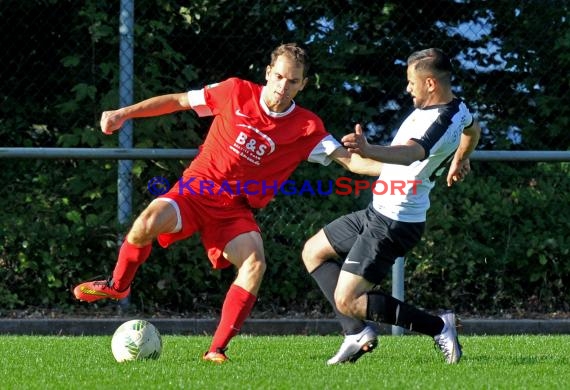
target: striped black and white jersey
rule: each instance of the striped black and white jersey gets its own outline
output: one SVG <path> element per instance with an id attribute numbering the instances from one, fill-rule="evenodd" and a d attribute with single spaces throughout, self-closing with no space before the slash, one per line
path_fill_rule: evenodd
<path id="1" fill-rule="evenodd" d="M 380 175 L 373 189 L 373 206 L 377 211 L 391 219 L 404 222 L 422 222 L 426 220 L 426 213 L 430 206 L 429 193 L 434 186 L 436 177 L 444 172 L 458 147 L 463 129 L 472 125 L 474 119 L 465 103 L 460 98 L 454 98 L 449 104 L 435 105 L 420 109 L 416 109 L 404 120 L 391 144 L 396 145 L 404 144 L 411 139 L 419 143 L 425 149 L 425 158 L 408 165 L 384 164 Z"/>

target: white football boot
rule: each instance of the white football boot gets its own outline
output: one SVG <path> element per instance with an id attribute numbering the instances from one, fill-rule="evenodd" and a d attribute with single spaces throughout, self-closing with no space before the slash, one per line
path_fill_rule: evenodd
<path id="1" fill-rule="evenodd" d="M 371 326 L 367 325 L 360 333 L 352 335 L 346 335 L 344 340 L 336 355 L 327 361 L 327 365 L 333 365 L 345 363 L 355 363 L 362 355 L 375 349 L 378 343 L 377 335 L 375 331 Z"/>
<path id="2" fill-rule="evenodd" d="M 461 345 L 459 343 L 456 328 L 456 322 L 454 312 L 448 312 L 439 316 L 441 317 L 444 323 L 444 327 L 441 333 L 435 336 L 434 339 L 436 345 L 444 355 L 445 359 L 448 364 L 454 364 L 458 363 L 462 355 Z"/>

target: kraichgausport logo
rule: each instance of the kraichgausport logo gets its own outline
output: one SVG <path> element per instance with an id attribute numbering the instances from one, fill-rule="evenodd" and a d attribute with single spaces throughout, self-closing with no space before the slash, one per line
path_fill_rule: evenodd
<path id="1" fill-rule="evenodd" d="M 374 181 L 359 179 L 353 179 L 342 176 L 334 180 L 307 180 L 301 181 L 287 180 L 281 183 L 267 180 L 226 181 L 216 182 L 210 180 L 191 178 L 178 178 L 178 192 L 181 196 L 185 194 L 196 195 L 256 195 L 281 194 L 287 196 L 328 196 L 332 195 L 345 196 L 353 195 L 358 196 L 362 191 L 371 190 L 374 195 L 404 195 L 417 193 L 417 186 L 421 184 L 422 180 L 391 180 L 387 181 L 378 179 Z M 170 187 L 169 181 L 165 177 L 158 176 L 150 179 L 147 184 L 148 192 L 155 196 L 167 193 Z"/>
<path id="2" fill-rule="evenodd" d="M 170 189 L 170 185 L 169 181 L 165 178 L 160 176 L 157 176 L 150 179 L 147 184 L 147 188 L 150 194 L 157 196 L 165 194 Z"/>

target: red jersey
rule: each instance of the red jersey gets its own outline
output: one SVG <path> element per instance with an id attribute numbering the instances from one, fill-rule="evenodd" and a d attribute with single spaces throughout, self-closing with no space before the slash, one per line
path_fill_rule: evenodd
<path id="1" fill-rule="evenodd" d="M 189 91 L 189 98 L 191 106 L 200 116 L 215 115 L 204 143 L 200 146 L 198 155 L 186 169 L 180 182 L 179 190 L 196 194 L 226 195 L 244 197 L 252 208 L 263 208 L 275 195 L 281 186 L 302 161 L 307 160 L 314 148 L 326 137 L 331 136 L 325 129 L 321 119 L 313 112 L 293 104 L 286 112 L 280 113 L 271 112 L 261 98 L 263 86 L 236 78 L 231 78 L 222 82 L 208 86 L 199 91 Z"/>

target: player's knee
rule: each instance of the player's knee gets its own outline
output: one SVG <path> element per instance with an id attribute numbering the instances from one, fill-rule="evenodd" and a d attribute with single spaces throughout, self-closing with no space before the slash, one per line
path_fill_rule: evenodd
<path id="1" fill-rule="evenodd" d="M 318 246 L 316 245 L 316 241 L 314 237 L 313 237 L 306 241 L 302 250 L 302 260 L 308 272 L 311 272 L 319 266 L 322 262 L 322 261 L 319 255 Z"/>
<path id="2" fill-rule="evenodd" d="M 314 255 L 312 248 L 310 244 L 310 238 L 309 240 L 305 242 L 303 249 L 301 254 L 303 262 L 306 266 L 311 263 L 312 260 Z"/>
<path id="3" fill-rule="evenodd" d="M 335 304 L 339 312 L 344 315 L 352 317 L 356 314 L 355 311 L 355 301 L 351 297 L 339 294 L 335 294 Z"/>
<path id="4" fill-rule="evenodd" d="M 128 235 L 128 241 L 136 245 L 146 244 L 154 239 L 153 227 L 155 222 L 155 217 L 152 212 L 144 211 L 135 221 Z"/>

